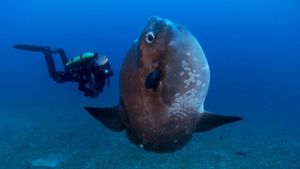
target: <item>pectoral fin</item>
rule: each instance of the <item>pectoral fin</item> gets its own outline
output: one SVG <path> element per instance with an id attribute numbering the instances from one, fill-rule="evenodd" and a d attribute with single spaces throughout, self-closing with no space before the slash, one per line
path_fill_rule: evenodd
<path id="1" fill-rule="evenodd" d="M 206 112 L 202 112 L 196 127 L 196 132 L 202 132 L 210 130 L 228 123 L 236 122 L 237 121 L 242 120 L 242 118 L 241 117 L 233 116 L 227 116 L 214 114 Z"/>
<path id="2" fill-rule="evenodd" d="M 119 106 L 114 106 L 116 107 L 97 108 L 99 107 L 85 107 L 85 108 L 92 116 L 98 120 L 105 126 L 110 129 L 114 131 L 121 131 L 125 129 L 125 126 L 121 119 Z"/>
<path id="3" fill-rule="evenodd" d="M 161 75 L 161 74 L 160 70 L 153 70 L 153 71 L 149 73 L 146 79 L 144 84 L 146 89 L 151 89 L 155 91 L 159 86 Z"/>

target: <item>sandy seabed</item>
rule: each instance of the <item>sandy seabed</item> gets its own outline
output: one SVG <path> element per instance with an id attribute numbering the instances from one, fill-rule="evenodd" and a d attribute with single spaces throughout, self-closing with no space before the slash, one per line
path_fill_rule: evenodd
<path id="1" fill-rule="evenodd" d="M 115 133 L 107 129 L 87 114 L 83 114 L 75 116 L 65 115 L 56 115 L 20 117 L 7 116 L 1 117 L 0 122 L 0 165 L 0 169 L 113 169 L 188 169 L 287 169 L 300 169 L 300 132 L 293 128 L 280 128 L 279 130 L 274 127 L 260 127 L 255 124 L 255 121 L 248 120 L 225 126 L 209 132 L 195 134 L 190 143 L 182 149 L 174 153 L 168 154 L 158 154 L 144 151 L 129 142 L 124 132 L 119 133 Z"/>

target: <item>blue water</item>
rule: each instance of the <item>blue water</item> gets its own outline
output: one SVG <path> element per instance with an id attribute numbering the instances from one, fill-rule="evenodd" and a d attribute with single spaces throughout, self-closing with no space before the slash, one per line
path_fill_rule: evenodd
<path id="1" fill-rule="evenodd" d="M 0 81 L 0 169 L 39 168 L 35 162 L 49 162 L 48 168 L 176 168 L 180 169 L 201 168 L 300 168 L 300 88 L 300 2 L 296 0 L 242 0 L 218 0 L 197 2 L 193 0 L 140 1 L 136 0 L 108 0 L 104 1 L 88 0 L 84 1 L 74 0 L 11 0 L 0 2 Z M 144 151 L 129 143 L 124 134 L 111 132 L 89 116 L 83 109 L 84 105 L 97 106 L 106 106 L 118 104 L 118 76 L 123 59 L 132 42 L 138 37 L 148 19 L 152 15 L 163 17 L 186 26 L 200 42 L 207 57 L 211 71 L 211 83 L 205 105 L 208 111 L 224 114 L 234 114 L 242 116 L 244 120 L 238 123 L 219 128 L 210 132 L 197 134 L 186 147 L 172 154 L 161 155 Z M 115 75 L 112 79 L 110 88 L 105 88 L 104 92 L 96 99 L 87 98 L 77 91 L 75 83 L 57 84 L 48 75 L 43 54 L 19 51 L 11 47 L 17 43 L 38 44 L 64 48 L 70 58 L 86 51 L 99 52 L 109 56 Z"/>

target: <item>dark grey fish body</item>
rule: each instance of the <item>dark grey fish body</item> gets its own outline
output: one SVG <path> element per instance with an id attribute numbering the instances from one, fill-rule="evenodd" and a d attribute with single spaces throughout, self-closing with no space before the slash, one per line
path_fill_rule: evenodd
<path id="1" fill-rule="evenodd" d="M 241 119 L 239 117 L 235 117 L 216 115 L 204 112 L 203 106 L 209 85 L 210 77 L 209 67 L 206 58 L 202 49 L 195 37 L 184 27 L 168 20 L 156 17 L 152 17 L 138 39 L 134 42 L 127 55 L 122 66 L 120 78 L 120 106 L 114 109 L 118 111 L 119 119 L 119 123 L 123 124 L 117 128 L 106 126 L 117 131 L 125 129 L 128 137 L 133 143 L 146 150 L 158 152 L 162 153 L 167 152 L 172 152 L 181 148 L 188 143 L 194 132 L 206 131 L 226 123 L 234 122 Z M 99 119 L 99 112 L 88 110 L 92 115 L 104 123 L 103 118 Z"/>

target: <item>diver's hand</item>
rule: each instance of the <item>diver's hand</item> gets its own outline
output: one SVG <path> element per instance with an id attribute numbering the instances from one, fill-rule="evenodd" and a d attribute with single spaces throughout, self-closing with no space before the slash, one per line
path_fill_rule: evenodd
<path id="1" fill-rule="evenodd" d="M 99 94 L 99 92 L 95 92 L 95 91 L 89 96 L 92 98 L 96 98 Z"/>
<path id="2" fill-rule="evenodd" d="M 98 96 L 100 92 L 96 90 L 92 89 L 90 89 L 90 91 L 84 94 L 86 97 L 95 98 Z"/>

